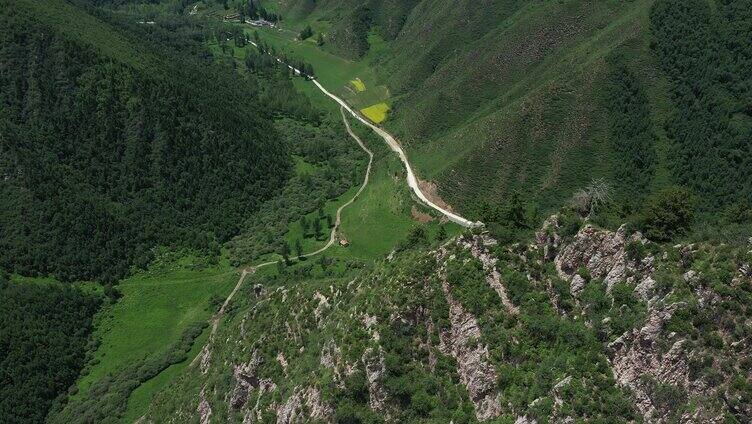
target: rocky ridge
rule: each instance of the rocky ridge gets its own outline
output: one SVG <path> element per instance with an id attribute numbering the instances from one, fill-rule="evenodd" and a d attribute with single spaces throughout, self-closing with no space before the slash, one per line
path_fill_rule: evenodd
<path id="1" fill-rule="evenodd" d="M 578 403 L 611 384 L 616 393 L 625 393 L 625 408 L 647 422 L 719 422 L 729 417 L 750 417 L 749 379 L 750 321 L 732 300 L 748 293 L 752 281 L 749 260 L 752 255 L 719 253 L 717 248 L 705 246 L 658 246 L 623 226 L 612 232 L 585 223 L 574 234 L 565 235 L 556 215 L 547 220 L 529 245 L 500 245 L 486 234 L 467 234 L 447 242 L 434 251 L 395 254 L 372 273 L 334 282 L 330 279 L 274 287 L 272 282 L 259 280 L 264 289 L 249 291 L 242 297 L 248 306 L 234 317 L 211 351 L 192 368 L 203 385 L 196 389 L 193 410 L 201 422 L 222 422 L 237 415 L 245 422 L 335 422 L 345 414 L 392 422 L 411 421 L 414 412 L 437 406 L 422 389 L 430 380 L 439 385 L 435 396 L 456 399 L 446 403 L 471 412 L 472 420 L 483 422 L 506 417 L 518 422 L 568 422 L 593 412 L 577 410 Z M 524 404 L 510 390 L 509 382 L 519 374 L 515 367 L 542 367 L 546 365 L 524 362 L 522 343 L 549 343 L 527 329 L 537 314 L 528 312 L 540 293 L 555 313 L 551 320 L 595 335 L 588 354 L 604 364 L 598 375 L 560 370 Z M 464 282 L 448 279 L 447 268 L 469 266 L 477 263 L 482 283 L 491 295 L 480 300 L 498 302 L 499 306 L 467 305 Z M 408 382 L 426 380 L 412 389 Z"/>

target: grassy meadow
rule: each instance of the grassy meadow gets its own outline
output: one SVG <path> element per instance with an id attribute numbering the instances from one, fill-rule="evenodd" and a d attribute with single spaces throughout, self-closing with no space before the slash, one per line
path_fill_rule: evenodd
<path id="1" fill-rule="evenodd" d="M 165 254 L 153 264 L 149 270 L 135 275 L 120 282 L 118 288 L 122 295 L 121 299 L 101 312 L 95 334 L 101 341 L 89 371 L 78 382 L 79 393 L 86 393 L 90 385 L 110 373 L 114 373 L 126 366 L 148 356 L 161 354 L 179 339 L 189 325 L 207 321 L 213 313 L 212 300 L 223 299 L 231 290 L 240 274 L 230 266 L 226 258 L 221 259 L 217 265 L 206 264 L 205 259 L 190 255 Z M 188 360 L 172 366 L 134 391 L 128 405 L 127 418 L 136 418 L 143 413 L 152 395 L 169 381 L 183 367 L 187 366 Z M 205 335 L 197 340 L 193 350 L 200 347 Z"/>
<path id="2" fill-rule="evenodd" d="M 341 97 L 357 108 L 362 108 L 387 100 L 390 96 L 389 90 L 379 80 L 368 60 L 351 61 L 335 55 L 318 46 L 310 40 L 301 41 L 296 39 L 296 33 L 289 31 L 271 28 L 259 28 L 258 32 L 261 39 L 280 53 L 284 53 L 291 57 L 299 58 L 311 64 L 320 83 L 335 94 Z M 251 34 L 255 29 L 246 27 L 248 33 Z"/>

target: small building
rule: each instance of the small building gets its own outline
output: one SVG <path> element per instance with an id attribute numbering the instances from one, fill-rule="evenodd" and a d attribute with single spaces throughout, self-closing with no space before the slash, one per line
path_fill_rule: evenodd
<path id="1" fill-rule="evenodd" d="M 348 247 L 349 245 L 349 243 L 347 239 L 343 238 L 341 238 L 339 242 L 340 246 L 344 247 Z"/>

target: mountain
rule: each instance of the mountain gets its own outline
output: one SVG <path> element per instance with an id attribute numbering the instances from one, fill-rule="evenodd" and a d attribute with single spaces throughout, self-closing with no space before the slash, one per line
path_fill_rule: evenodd
<path id="1" fill-rule="evenodd" d="M 280 113 L 297 122 L 317 121 L 308 101 L 293 93 L 292 83 L 273 74 L 244 77 L 227 64 L 217 63 L 199 42 L 206 30 L 201 23 L 188 23 L 178 17 L 158 28 L 141 24 L 130 16 L 117 16 L 84 5 L 58 1 L 3 0 L 0 4 L 0 204 L 0 378 L 3 382 L 0 422 L 44 422 L 49 408 L 67 397 L 99 345 L 92 332 L 101 327 L 102 317 L 121 296 L 113 284 L 153 262 L 158 249 L 195 250 L 217 263 L 222 244 L 238 234 L 241 223 L 278 194 L 293 174 L 293 159 L 289 144 L 273 122 Z"/>
<path id="2" fill-rule="evenodd" d="M 326 34 L 328 50 L 353 58 L 366 57 L 392 94 L 390 119 L 385 123 L 409 149 L 422 175 L 436 180 L 445 200 L 469 214 L 479 214 L 484 203 L 500 203 L 513 191 L 544 208 L 556 207 L 577 189 L 595 178 L 607 178 L 615 190 L 615 212 L 622 220 L 637 212 L 644 197 L 674 183 L 686 187 L 696 196 L 698 208 L 709 222 L 716 222 L 720 212 L 752 199 L 749 175 L 750 102 L 749 79 L 741 69 L 748 67 L 752 56 L 748 42 L 752 28 L 747 1 L 710 2 L 703 0 L 586 1 L 580 0 L 529 2 L 510 0 L 486 1 L 332 1 L 286 0 L 277 6 L 294 26 L 299 21 L 312 22 Z"/>
<path id="3" fill-rule="evenodd" d="M 581 220 L 554 214 L 526 244 L 503 245 L 487 235 L 465 235 L 429 248 L 425 239 L 379 263 L 373 270 L 354 276 L 336 270 L 336 262 L 304 280 L 294 274 L 253 278 L 242 290 L 213 343 L 209 343 L 189 371 L 155 399 L 144 422 L 188 421 L 213 422 L 515 422 L 519 423 L 548 422 L 746 422 L 752 415 L 749 349 L 749 321 L 752 280 L 749 250 L 703 244 L 660 246 L 622 227 L 615 231 L 601 230 Z"/>
<path id="4" fill-rule="evenodd" d="M 752 1 L 748 0 L 484 0 L 203 0 L 0 0 L 0 353 L 0 421 L 64 423 L 479 423 L 744 423 L 752 421 L 752 115 Z M 408 187 L 411 166 L 420 181 Z M 467 219 L 448 221 L 446 209 Z"/>
<path id="5" fill-rule="evenodd" d="M 179 45 L 185 33 L 147 32 L 131 21 L 122 29 L 63 1 L 18 1 L 4 3 L 0 88 L 3 100 L 0 118 L 3 133 L 0 189 L 4 200 L 0 214 L 0 264 L 8 270 L 26 274 L 53 275 L 66 281 L 91 279 L 113 282 L 123 277 L 132 265 L 143 266 L 150 261 L 152 247 L 159 244 L 214 249 L 237 233 L 240 220 L 278 190 L 291 173 L 292 162 L 287 149 L 271 123 L 270 111 L 257 101 L 256 89 L 232 70 L 198 58 Z"/>

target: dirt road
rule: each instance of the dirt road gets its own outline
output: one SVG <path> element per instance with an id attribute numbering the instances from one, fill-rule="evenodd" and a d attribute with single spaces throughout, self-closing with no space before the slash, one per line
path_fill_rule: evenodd
<path id="1" fill-rule="evenodd" d="M 421 202 L 445 216 L 451 221 L 461 226 L 469 228 L 482 227 L 484 224 L 478 221 L 471 221 L 434 203 L 426 196 L 419 186 L 418 181 L 403 149 L 393 136 L 383 129 L 375 125 L 351 108 L 348 103 L 330 92 L 319 83 L 314 77 L 310 79 L 317 87 L 321 91 L 327 96 L 335 101 L 355 118 L 379 135 L 399 157 L 405 167 L 407 174 L 407 181 L 408 185 Z M 277 62 L 285 65 L 297 74 L 301 75 L 302 72 L 278 58 L 275 58 Z M 249 42 L 258 48 L 258 46 L 254 41 Z"/>

